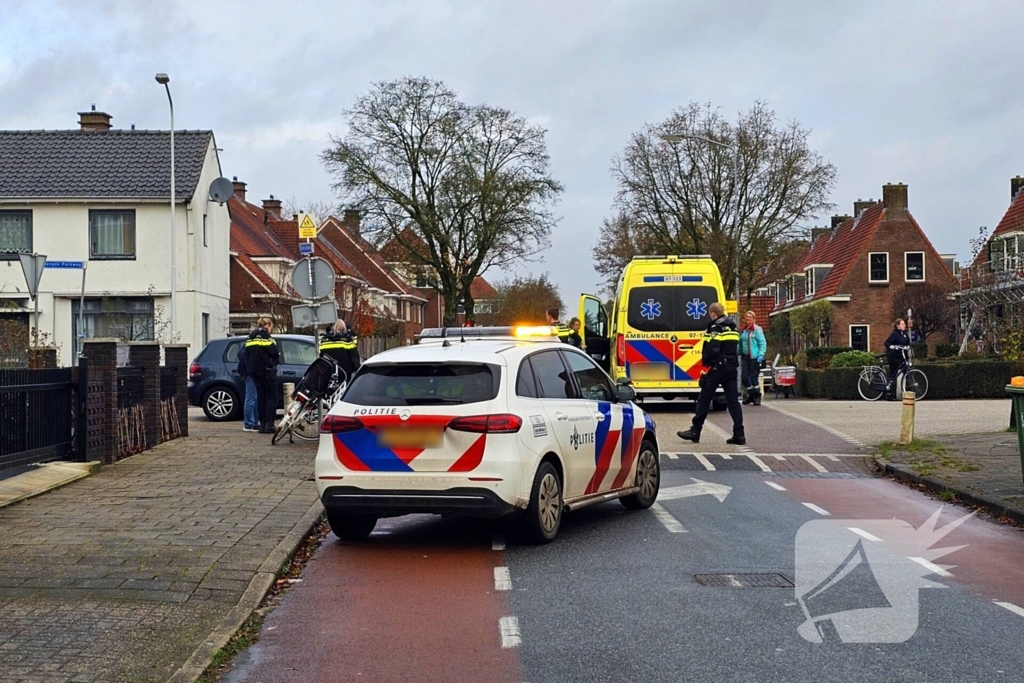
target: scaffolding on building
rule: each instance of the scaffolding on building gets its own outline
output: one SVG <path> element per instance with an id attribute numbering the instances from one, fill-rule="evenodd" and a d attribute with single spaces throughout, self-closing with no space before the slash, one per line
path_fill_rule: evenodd
<path id="1" fill-rule="evenodd" d="M 961 340 L 960 349 L 961 355 L 967 348 L 973 342 L 977 351 L 982 351 L 987 347 L 996 353 L 1000 352 L 1001 337 L 1006 330 L 1024 328 L 1024 259 L 1007 257 L 996 261 L 976 261 L 972 266 L 960 269 L 958 280 L 961 287 L 953 294 L 959 305 L 958 336 Z"/>

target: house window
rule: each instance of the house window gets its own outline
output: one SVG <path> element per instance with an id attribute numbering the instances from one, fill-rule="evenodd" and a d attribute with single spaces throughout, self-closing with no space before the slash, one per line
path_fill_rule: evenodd
<path id="1" fill-rule="evenodd" d="M 18 253 L 32 253 L 32 211 L 0 211 L 0 259 L 10 259 L 17 258 Z"/>
<path id="2" fill-rule="evenodd" d="M 204 349 L 209 342 L 210 338 L 210 313 L 202 313 L 201 319 L 202 321 L 202 342 Z"/>
<path id="3" fill-rule="evenodd" d="M 888 260 L 888 252 L 873 252 L 869 254 L 869 283 L 888 283 L 889 279 Z"/>
<path id="4" fill-rule="evenodd" d="M 135 259 L 135 210 L 110 211 L 102 210 L 91 210 L 89 214 L 90 224 L 90 259 Z"/>
<path id="5" fill-rule="evenodd" d="M 787 302 L 791 302 L 795 300 L 795 278 L 790 278 L 787 280 L 786 291 L 786 297 Z"/>
<path id="6" fill-rule="evenodd" d="M 202 229 L 203 241 L 203 246 L 206 247 L 208 246 L 207 231 L 207 214 L 203 213 L 203 225 Z"/>
<path id="7" fill-rule="evenodd" d="M 155 325 L 153 300 L 149 298 L 128 298 L 111 297 L 99 299 L 85 299 L 83 331 L 85 338 L 115 338 L 124 341 L 150 341 L 154 339 Z M 79 335 L 79 299 L 72 299 L 73 331 L 76 339 Z"/>
<path id="8" fill-rule="evenodd" d="M 905 278 L 906 282 L 923 282 L 925 277 L 924 252 L 905 252 Z"/>
<path id="9" fill-rule="evenodd" d="M 1018 260 L 1019 254 L 1017 237 L 1013 236 L 1003 240 L 1004 244 L 1004 258 L 1002 270 L 1009 271 L 1014 271 L 1018 270 Z"/>
<path id="10" fill-rule="evenodd" d="M 806 290 L 806 296 L 813 296 L 816 290 L 815 287 L 815 272 L 813 268 L 812 268 L 805 271 Z"/>
<path id="11" fill-rule="evenodd" d="M 868 351 L 870 346 L 869 329 L 869 325 L 850 325 L 849 329 L 850 345 L 853 349 L 863 351 Z"/>

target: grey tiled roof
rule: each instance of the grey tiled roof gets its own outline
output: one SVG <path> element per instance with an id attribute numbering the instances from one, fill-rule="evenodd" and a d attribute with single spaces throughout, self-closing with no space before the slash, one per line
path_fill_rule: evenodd
<path id="1" fill-rule="evenodd" d="M 170 198 L 170 131 L 111 130 L 86 132 L 73 131 L 0 131 L 0 198 L 72 197 L 77 198 Z M 176 196 L 189 201 L 195 192 L 208 148 L 213 136 L 212 131 L 175 131 Z"/>

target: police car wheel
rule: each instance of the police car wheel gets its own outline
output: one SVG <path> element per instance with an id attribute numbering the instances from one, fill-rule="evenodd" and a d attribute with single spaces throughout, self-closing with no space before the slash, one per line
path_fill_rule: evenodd
<path id="1" fill-rule="evenodd" d="M 329 525 L 332 531 L 339 539 L 348 541 L 365 539 L 373 530 L 378 520 L 375 515 L 353 515 L 327 510 L 327 517 Z"/>
<path id="2" fill-rule="evenodd" d="M 530 501 L 522 520 L 522 531 L 528 542 L 542 545 L 551 541 L 557 536 L 562 516 L 563 504 L 561 482 L 555 469 L 550 462 L 542 462 L 535 476 Z"/>
<path id="3" fill-rule="evenodd" d="M 640 489 L 637 493 L 621 498 L 620 501 L 625 508 L 633 510 L 646 509 L 652 506 L 656 500 L 660 487 L 660 457 L 655 444 L 649 440 L 643 440 L 637 460 L 637 470 L 635 484 Z"/>

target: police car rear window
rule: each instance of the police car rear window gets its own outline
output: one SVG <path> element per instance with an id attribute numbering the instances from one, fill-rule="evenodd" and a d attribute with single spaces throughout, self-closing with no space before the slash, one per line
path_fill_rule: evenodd
<path id="1" fill-rule="evenodd" d="M 404 363 L 395 365 L 365 365 L 354 378 L 341 400 L 357 405 L 382 406 L 453 405 L 476 403 L 493 400 L 497 394 L 501 371 L 499 366 L 488 364 L 447 364 Z"/>
<path id="2" fill-rule="evenodd" d="M 699 331 L 705 329 L 710 321 L 708 310 L 711 304 L 718 300 L 716 288 L 705 286 L 673 285 L 675 286 L 660 286 L 638 287 L 630 289 L 628 298 L 627 321 L 630 327 L 640 331 L 652 332 Z"/>

